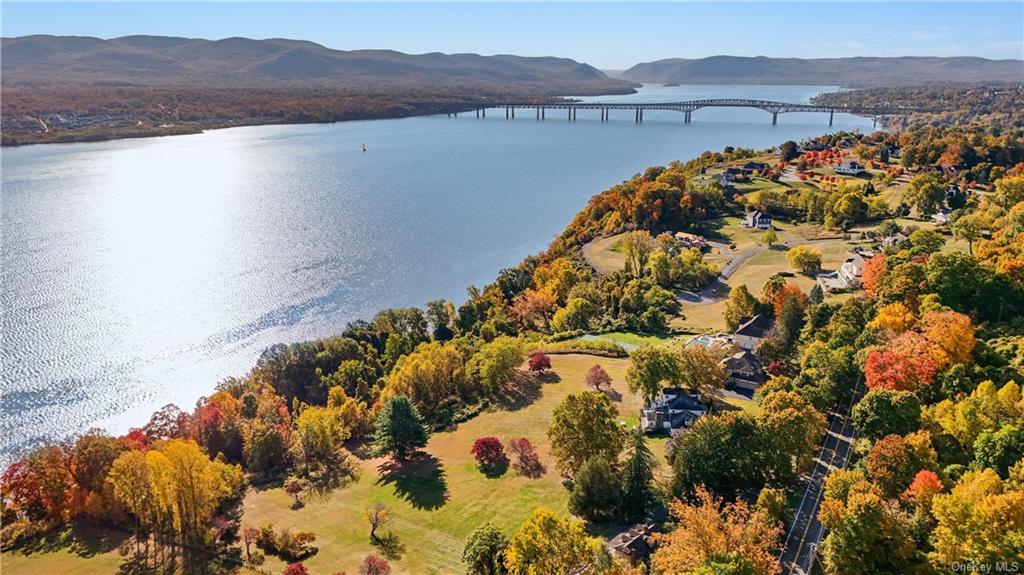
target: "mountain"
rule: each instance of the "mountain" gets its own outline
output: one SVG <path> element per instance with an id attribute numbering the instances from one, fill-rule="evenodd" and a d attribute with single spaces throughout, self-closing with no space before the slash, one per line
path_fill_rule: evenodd
<path id="1" fill-rule="evenodd" d="M 811 59 L 754 57 L 714 56 L 700 59 L 666 59 L 638 64 L 623 72 L 621 78 L 638 82 L 702 84 L 770 84 L 839 85 L 845 87 L 870 87 L 908 85 L 941 82 L 1024 82 L 1024 60 L 991 60 L 974 57 L 868 57 Z"/>
<path id="2" fill-rule="evenodd" d="M 396 84 L 433 86 L 454 84 L 465 85 L 481 84 L 547 86 L 553 93 L 602 93 L 630 91 L 630 83 L 611 79 L 592 66 L 566 58 L 434 53 L 413 55 L 389 50 L 334 50 L 312 42 L 283 39 L 258 40 L 243 38 L 212 40 L 154 36 L 130 36 L 105 40 L 91 37 L 35 35 L 2 39 L 0 58 L 4 84 L 122 83 L 126 84 L 234 87 L 310 86 L 355 88 Z"/>

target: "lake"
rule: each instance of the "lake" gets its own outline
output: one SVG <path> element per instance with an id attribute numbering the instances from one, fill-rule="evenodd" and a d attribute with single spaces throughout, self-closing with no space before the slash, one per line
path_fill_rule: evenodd
<path id="1" fill-rule="evenodd" d="M 433 298 L 464 299 L 467 285 L 489 283 L 497 272 L 546 247 L 593 195 L 649 166 L 732 146 L 763 148 L 829 131 L 827 114 L 783 114 L 773 127 L 770 114 L 754 109 L 702 109 L 685 125 L 682 113 L 646 111 L 643 124 L 634 123 L 632 110 L 612 111 L 610 122 L 600 123 L 598 110 L 578 111 L 576 123 L 550 109 L 546 122 L 535 121 L 533 110 L 521 110 L 514 122 L 495 109 L 482 120 L 468 114 L 332 124 L 244 127 L 186 136 L 93 143 L 45 145 L 2 149 L 2 315 L 0 453 L 5 458 L 40 441 L 58 439 L 97 425 L 118 433 L 145 422 L 152 411 L 170 402 L 189 409 L 223 377 L 244 374 L 266 346 L 335 334 L 349 322 L 388 307 L 422 305 Z M 798 102 L 831 88 L 802 86 L 647 86 L 636 95 L 587 98 L 592 101 L 672 101 L 714 97 L 748 97 Z M 871 130 L 871 120 L 837 113 L 833 130 Z"/>

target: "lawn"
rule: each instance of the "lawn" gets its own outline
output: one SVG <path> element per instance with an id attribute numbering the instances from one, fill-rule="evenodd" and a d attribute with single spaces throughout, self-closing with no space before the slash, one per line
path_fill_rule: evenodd
<path id="1" fill-rule="evenodd" d="M 260 525 L 271 522 L 277 527 L 309 530 L 317 534 L 318 553 L 304 562 L 313 574 L 355 571 L 364 557 L 377 551 L 370 543 L 363 511 L 379 501 L 387 505 L 394 519 L 383 531 L 393 531 L 406 549 L 401 559 L 393 563 L 394 573 L 462 573 L 460 561 L 464 540 L 478 525 L 490 521 L 509 534 L 539 505 L 566 514 L 568 494 L 554 469 L 546 436 L 555 406 L 569 393 L 584 390 L 584 373 L 595 363 L 602 364 L 614 380 L 614 387 L 622 396 L 617 404 L 625 422 L 634 423 L 642 400 L 628 392 L 623 379 L 629 360 L 579 355 L 552 355 L 552 375 L 536 389 L 536 397 L 524 406 L 485 413 L 462 425 L 455 431 L 433 434 L 425 451 L 430 455 L 414 469 L 383 476 L 383 459 L 360 460 L 361 474 L 359 480 L 322 498 L 309 500 L 301 510 L 291 509 L 289 496 L 279 489 L 250 492 L 244 504 L 243 525 Z M 510 470 L 499 478 L 488 478 L 476 469 L 469 449 L 476 438 L 493 435 L 504 441 L 524 435 L 537 447 L 548 473 L 537 479 L 522 478 Z M 270 557 L 265 567 L 276 572 L 285 564 Z M 656 455 L 663 456 L 663 440 L 651 440 Z"/>
<path id="2" fill-rule="evenodd" d="M 626 331 L 615 331 L 613 332 L 607 332 L 584 337 L 592 339 L 605 339 L 619 344 L 628 350 L 651 345 L 658 345 L 672 340 L 677 338 L 672 336 L 663 334 L 651 334 Z"/>
<path id="3" fill-rule="evenodd" d="M 594 240 L 583 246 L 584 259 L 599 273 L 609 273 L 623 269 L 625 265 L 625 257 L 620 248 L 621 240 L 624 233 Z"/>

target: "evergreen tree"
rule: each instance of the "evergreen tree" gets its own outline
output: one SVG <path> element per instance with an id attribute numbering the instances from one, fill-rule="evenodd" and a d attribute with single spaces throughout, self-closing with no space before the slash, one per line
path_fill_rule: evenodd
<path id="1" fill-rule="evenodd" d="M 819 284 L 815 283 L 815 284 L 811 289 L 809 293 L 808 299 L 808 303 L 813 304 L 818 304 L 823 302 L 824 298 L 824 294 L 823 290 Z"/>
<path id="2" fill-rule="evenodd" d="M 621 507 L 624 517 L 630 521 L 638 521 L 645 516 L 653 496 L 651 485 L 656 459 L 648 447 L 644 433 L 638 428 L 632 433 L 630 450 L 623 469 L 623 489 Z"/>
<path id="3" fill-rule="evenodd" d="M 392 455 L 401 460 L 406 458 L 418 448 L 426 445 L 427 433 L 417 409 L 407 396 L 394 396 L 388 399 L 378 414 L 375 421 L 375 430 L 373 438 L 376 453 L 383 455 Z"/>
<path id="4" fill-rule="evenodd" d="M 620 485 L 607 459 L 600 456 L 595 456 L 587 460 L 575 475 L 575 483 L 569 501 L 569 510 L 575 515 L 583 517 L 594 522 L 600 522 L 608 520 L 613 517 L 618 506 L 620 490 Z"/>

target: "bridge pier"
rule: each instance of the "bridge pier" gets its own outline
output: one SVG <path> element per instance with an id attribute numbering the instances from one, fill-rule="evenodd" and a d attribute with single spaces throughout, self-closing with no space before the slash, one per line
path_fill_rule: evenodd
<path id="1" fill-rule="evenodd" d="M 478 108 L 476 111 L 476 117 L 479 118 L 480 118 L 480 111 Z"/>
<path id="2" fill-rule="evenodd" d="M 567 120 L 570 121 L 572 120 L 572 109 L 571 107 L 567 107 Z"/>
<path id="3" fill-rule="evenodd" d="M 833 125 L 834 114 L 834 110 L 830 110 L 829 114 L 829 127 L 832 127 Z"/>
<path id="4" fill-rule="evenodd" d="M 546 108 L 542 106 L 541 109 L 541 119 L 544 120 L 545 118 L 545 114 Z"/>
<path id="5" fill-rule="evenodd" d="M 511 119 L 515 120 L 515 106 L 514 106 L 512 107 L 511 108 Z"/>
<path id="6" fill-rule="evenodd" d="M 540 106 L 536 107 L 536 120 L 540 120 Z"/>
<path id="7" fill-rule="evenodd" d="M 509 119 L 510 115 L 510 110 L 508 106 L 505 107 L 506 115 L 506 119 Z"/>
<path id="8" fill-rule="evenodd" d="M 642 124 L 643 120 L 643 115 L 644 109 L 642 108 L 640 108 L 639 113 L 639 120 Z"/>
<path id="9" fill-rule="evenodd" d="M 772 115 L 772 126 L 777 125 L 778 113 L 779 112 L 773 112 Z"/>
<path id="10" fill-rule="evenodd" d="M 872 117 L 873 121 L 873 128 L 876 128 L 877 126 L 877 116 L 874 116 Z"/>
<path id="11" fill-rule="evenodd" d="M 575 121 L 576 119 L 577 111 L 576 107 L 572 108 L 572 120 Z"/>
<path id="12" fill-rule="evenodd" d="M 684 119 L 684 123 L 688 124 L 689 123 L 691 122 L 691 111 L 685 111 Z"/>
<path id="13" fill-rule="evenodd" d="M 481 116 L 482 118 L 486 118 L 486 108 L 482 108 L 481 111 Z"/>

